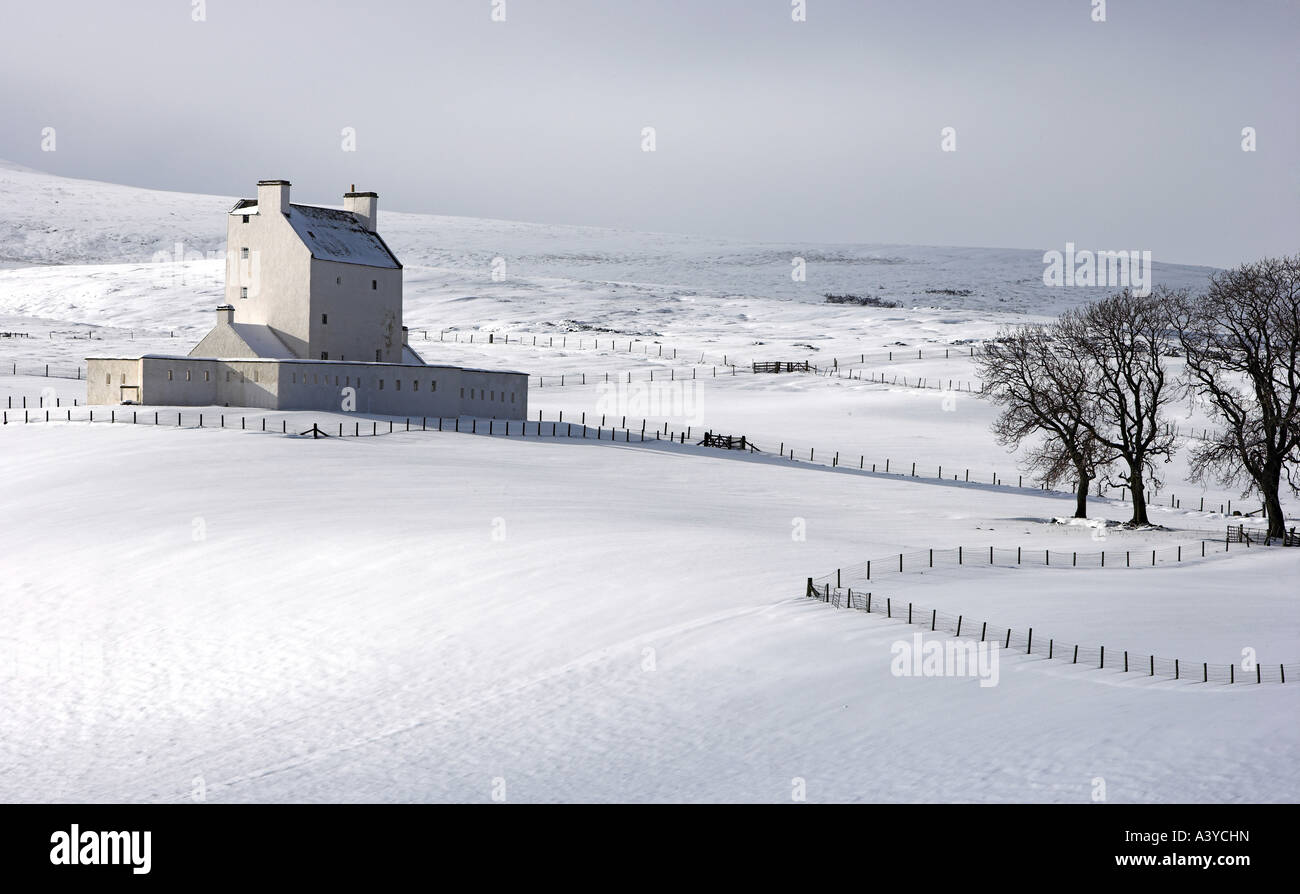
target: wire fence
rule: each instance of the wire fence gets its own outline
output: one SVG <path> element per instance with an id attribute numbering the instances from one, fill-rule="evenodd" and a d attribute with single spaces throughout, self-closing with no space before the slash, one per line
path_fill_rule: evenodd
<path id="1" fill-rule="evenodd" d="M 1029 489 L 1060 496 L 1075 496 L 1078 492 L 1073 485 L 1067 490 L 1059 490 L 1040 480 L 1026 479 L 1023 474 L 1016 474 L 1014 483 L 997 471 L 977 470 L 958 464 L 925 464 L 911 460 L 899 460 L 889 457 L 866 464 L 866 453 L 860 453 L 858 466 L 852 466 L 851 454 L 805 446 L 797 446 L 783 441 L 778 443 L 778 455 L 791 461 L 891 476 L 898 478 L 1021 490 Z M 1233 511 L 1233 498 L 1204 494 L 1189 498 L 1189 511 L 1194 505 L 1197 512 L 1215 511 L 1216 503 L 1220 514 L 1231 515 Z M 1162 497 L 1158 488 L 1151 487 L 1145 492 L 1148 507 L 1163 507 L 1178 510 L 1182 509 L 1182 497 L 1173 492 Z M 1124 502 L 1132 495 L 1126 486 L 1107 486 L 1104 481 L 1097 480 L 1095 492 L 1090 490 L 1090 496 Z M 1261 503 L 1258 508 L 1249 511 L 1263 513 Z M 1245 504 L 1238 498 L 1238 511 Z"/>
<path id="2" fill-rule="evenodd" d="M 1228 555 L 1233 552 L 1252 548 L 1251 542 L 1240 543 L 1226 531 L 1161 547 L 1134 549 L 1105 549 L 1086 551 L 1020 547 L 962 547 L 905 552 L 870 559 L 809 580 L 816 586 L 831 585 L 837 589 L 848 587 L 864 589 L 884 578 L 900 575 L 929 573 L 946 569 L 1007 568 L 1030 566 L 1063 569 L 1092 568 L 1127 569 L 1186 563 Z M 1263 541 L 1255 541 L 1255 548 L 1259 547 Z M 1178 534 L 1195 532 L 1179 530 Z"/>
<path id="3" fill-rule="evenodd" d="M 669 360 L 682 360 L 701 365 L 751 367 L 760 360 L 752 357 L 747 360 L 725 353 L 711 355 L 704 351 L 698 352 L 665 344 L 655 336 L 603 337 L 593 333 L 589 338 L 579 333 L 550 333 L 544 334 L 472 331 L 437 329 L 437 341 L 458 343 L 525 346 L 529 347 L 608 351 L 615 354 L 630 354 Z M 982 353 L 982 348 L 964 343 L 915 349 L 898 347 L 872 352 L 861 352 L 840 357 L 806 358 L 799 360 L 822 368 L 861 365 L 871 362 L 888 362 L 972 358 Z M 415 326 L 409 328 L 412 333 L 421 332 L 424 341 L 434 340 L 429 335 L 433 328 Z"/>
<path id="4" fill-rule="evenodd" d="M 947 464 L 928 466 L 918 462 L 887 457 L 867 465 L 863 452 L 859 457 L 858 471 L 889 476 L 904 480 L 929 481 L 1032 491 L 1063 497 L 1075 495 L 1074 489 L 1058 490 L 1041 481 L 1027 480 L 1018 473 L 1014 484 L 1000 473 Z M 601 428 L 628 429 L 649 439 L 677 441 L 682 444 L 695 443 L 696 435 L 693 424 L 677 430 L 667 421 L 652 428 L 647 419 L 641 418 L 639 428 L 631 417 L 600 414 L 598 424 L 593 413 L 592 425 Z M 848 470 L 853 469 L 850 455 L 777 441 L 776 455 L 791 462 Z M 14 415 L 5 412 L 4 424 L 17 420 L 16 411 L 60 409 L 68 403 L 62 398 L 11 396 L 7 397 L 7 411 L 15 411 Z M 1202 494 L 1195 498 L 1197 512 L 1216 511 L 1225 516 L 1233 514 L 1233 498 Z M 1165 498 L 1153 488 L 1147 495 L 1148 506 L 1182 510 L 1182 498 L 1172 492 Z M 1126 487 L 1107 487 L 1099 480 L 1094 496 L 1123 503 L 1129 495 Z M 569 422 L 588 426 L 587 412 L 569 413 Z M 558 413 L 558 423 L 565 423 L 565 410 Z M 539 410 L 537 423 L 543 423 L 543 412 Z M 1263 506 L 1249 513 L 1263 513 Z M 75 408 L 79 402 L 74 398 L 71 403 Z M 1238 512 L 1243 504 L 1238 498 Z"/>
<path id="5" fill-rule="evenodd" d="M 906 567 L 909 559 L 930 568 L 935 559 L 963 564 L 964 556 L 987 556 L 990 563 L 1052 565 L 1053 551 L 995 548 L 959 549 L 933 550 L 866 562 L 857 581 L 845 581 L 843 570 L 806 580 L 805 596 L 841 608 L 877 614 L 956 637 L 968 636 L 1025 654 L 1096 668 L 1202 683 L 1285 683 L 1289 675 L 1295 681 L 1300 664 L 1264 664 L 1251 660 L 1240 664 L 1220 664 L 1176 658 L 1061 640 L 1035 632 L 1033 627 L 1015 628 L 994 624 L 979 618 L 928 607 L 890 595 L 880 595 L 867 587 L 889 569 L 898 572 Z M 1144 561 L 1149 554 L 1151 564 L 1187 561 L 1230 552 L 1230 543 L 1216 541 L 1211 548 L 1202 539 L 1184 555 L 1184 545 L 1139 552 Z M 1130 560 L 1139 551 L 1110 551 L 1111 565 L 1105 565 L 1106 550 L 1089 554 L 1055 551 L 1056 567 L 1134 567 Z M 1086 564 L 1077 563 L 1080 556 L 1088 556 Z M 1117 556 L 1125 556 L 1125 564 L 1116 563 Z"/>
<path id="6" fill-rule="evenodd" d="M 80 407 L 75 413 L 73 408 L 24 409 L 0 412 L 0 425 L 77 423 L 138 425 L 179 428 L 208 428 L 289 433 L 319 437 L 362 437 L 403 432 L 447 432 L 523 438 L 556 438 L 636 443 L 658 442 L 687 444 L 687 433 L 647 429 L 645 419 L 641 429 L 600 424 L 582 422 L 514 420 L 471 417 L 386 417 L 382 420 L 369 417 L 346 422 L 333 419 L 323 422 L 302 418 L 303 411 L 279 411 L 267 409 L 267 413 L 293 412 L 296 416 L 268 420 L 268 415 L 173 410 L 103 409 Z"/>
<path id="7" fill-rule="evenodd" d="M 661 369 L 564 373 L 529 377 L 529 385 L 539 388 L 574 387 L 596 384 L 631 384 L 636 381 L 655 382 L 695 381 L 719 377 L 719 366 L 714 366 L 703 370 L 692 365 L 689 376 L 675 368 Z M 812 366 L 808 374 L 846 379 L 887 386 L 935 390 L 951 393 L 984 394 L 983 382 L 930 376 L 909 376 L 881 372 Z M 0 369 L 0 375 L 37 377 L 82 380 L 86 377 L 82 366 L 64 366 L 57 364 L 38 364 L 22 367 L 15 361 Z M 1167 422 L 1163 430 L 1181 437 L 1199 440 L 1218 440 L 1223 436 L 1220 431 L 1204 427 L 1199 429 Z M 760 374 L 771 364 L 759 362 L 747 368 L 735 365 L 721 366 L 721 377 Z"/>
<path id="8" fill-rule="evenodd" d="M 83 367 L 78 366 L 64 366 L 57 364 L 36 364 L 20 367 L 17 362 L 11 362 L 6 365 L 0 366 L 0 375 L 72 379 L 82 380 L 85 376 Z"/>
<path id="9" fill-rule="evenodd" d="M 1014 629 L 961 615 L 852 589 L 834 590 L 827 585 L 818 591 L 810 581 L 805 595 L 842 608 L 876 613 L 933 631 L 958 636 L 978 637 L 980 642 L 994 643 L 1005 649 L 1092 668 L 1191 682 L 1234 684 L 1243 683 L 1285 683 L 1289 676 L 1293 681 L 1300 670 L 1300 664 L 1244 662 L 1241 666 L 1158 656 L 1126 650 L 1108 649 L 1103 645 L 1084 645 L 1035 634 L 1033 627 Z"/>

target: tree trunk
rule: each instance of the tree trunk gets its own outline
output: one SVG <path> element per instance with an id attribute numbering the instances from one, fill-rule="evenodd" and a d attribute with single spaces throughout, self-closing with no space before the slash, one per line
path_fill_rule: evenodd
<path id="1" fill-rule="evenodd" d="M 1086 470 L 1082 468 L 1076 468 L 1077 478 L 1076 510 L 1074 516 L 1076 518 L 1087 518 L 1087 507 L 1088 489 L 1092 479 L 1088 475 Z"/>
<path id="2" fill-rule="evenodd" d="M 1279 495 L 1281 479 L 1281 468 L 1266 468 L 1261 481 L 1257 482 L 1263 494 L 1266 510 L 1269 538 L 1282 538 L 1285 533 L 1285 520 Z"/>
<path id="3" fill-rule="evenodd" d="M 1131 471 L 1129 483 L 1133 502 L 1133 514 L 1129 523 L 1130 527 L 1146 526 L 1150 524 L 1148 517 L 1144 485 L 1141 476 L 1141 470 Z"/>

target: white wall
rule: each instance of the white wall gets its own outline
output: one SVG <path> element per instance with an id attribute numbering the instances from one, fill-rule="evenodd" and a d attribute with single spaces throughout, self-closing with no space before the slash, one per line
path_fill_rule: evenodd
<path id="1" fill-rule="evenodd" d="M 225 302 L 235 308 L 235 322 L 263 324 L 271 326 L 294 354 L 305 358 L 310 356 L 310 316 L 311 254 L 283 215 L 262 208 L 260 213 L 248 214 L 249 223 L 243 223 L 240 211 L 228 215 Z M 249 248 L 249 260 L 241 260 L 241 248 Z M 248 287 L 249 298 L 240 298 L 240 287 Z"/>
<path id="2" fill-rule="evenodd" d="M 141 385 L 141 362 L 139 358 L 123 358 L 97 361 L 87 366 L 87 402 L 92 405 L 117 405 L 126 400 L 139 400 L 140 390 L 123 391 L 122 385 Z"/>
<path id="3" fill-rule="evenodd" d="M 322 361 L 232 360 L 181 357 L 147 356 L 138 359 L 88 358 L 88 402 L 93 405 L 119 405 L 118 380 L 122 376 L 141 378 L 140 402 L 150 405 L 179 406 L 226 406 L 289 410 L 312 409 L 403 416 L 453 417 L 463 415 L 515 420 L 527 418 L 527 376 L 523 373 L 467 370 L 456 367 Z"/>
<path id="4" fill-rule="evenodd" d="M 402 302 L 403 272 L 401 268 L 377 268 L 312 258 L 310 283 L 312 315 L 310 323 L 310 352 L 305 359 L 320 359 L 322 352 L 327 352 L 329 360 L 376 362 L 376 350 L 381 351 L 379 362 L 400 363 L 402 339 Z M 322 323 L 322 314 L 328 315 L 328 323 Z"/>

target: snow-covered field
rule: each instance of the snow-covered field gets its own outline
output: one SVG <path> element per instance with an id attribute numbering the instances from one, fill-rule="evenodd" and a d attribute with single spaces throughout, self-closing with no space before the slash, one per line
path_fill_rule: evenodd
<path id="1" fill-rule="evenodd" d="M 719 357 L 797 360 L 923 350 L 926 359 L 865 362 L 863 369 L 961 382 L 977 379 L 965 350 L 1014 320 L 1042 318 L 1095 293 L 1043 288 L 1041 252 L 889 246 L 759 246 L 688 237 L 400 214 L 381 209 L 380 230 L 406 265 L 406 319 L 426 360 L 521 368 L 548 381 L 529 395 L 534 415 L 607 425 L 630 415 L 631 442 L 422 432 L 311 441 L 278 433 L 357 422 L 349 415 L 207 409 L 249 419 L 249 430 L 50 421 L 21 425 L 22 404 L 85 402 L 82 381 L 2 374 L 0 402 L 19 408 L 0 432 L 6 479 L 0 644 L 2 800 L 184 801 L 201 784 L 209 801 L 486 801 L 503 790 L 508 801 L 788 801 L 801 779 L 811 801 L 1089 801 L 1100 776 L 1112 801 L 1295 801 L 1300 794 L 1300 685 L 1201 685 L 1003 653 L 995 687 L 971 677 L 895 677 L 892 650 L 922 629 L 803 598 L 804 580 L 895 553 L 962 546 L 1090 551 L 1165 548 L 1225 529 L 1219 506 L 1235 493 L 1188 483 L 1184 457 L 1170 465 L 1153 516 L 1168 529 L 1137 532 L 1050 523 L 1073 510 L 1073 496 L 1000 485 L 1018 480 L 1015 460 L 987 434 L 993 411 L 975 395 L 809 375 L 711 375 Z M 152 261 L 155 251 L 222 251 L 225 198 L 151 192 L 0 167 L 0 194 L 15 211 L 0 224 L 0 329 L 31 336 L 0 339 L 0 372 L 75 368 L 87 354 L 187 350 L 208 327 L 221 292 L 219 260 Z M 1269 548 L 1151 569 L 967 568 L 882 580 L 878 593 L 1079 641 L 1227 665 L 1252 648 L 1264 664 L 1295 664 L 1300 648 L 1295 582 L 1300 551 Z M 765 452 L 744 456 L 638 438 L 643 416 L 651 426 L 745 434 Z M 875 294 L 902 302 L 898 310 L 824 304 L 821 292 Z M 1207 270 L 1156 266 L 1158 279 L 1195 288 Z M 646 378 L 653 368 L 659 387 L 607 388 L 601 376 Z M 1128 506 L 1112 498 L 1092 502 L 1096 518 L 1125 519 Z M 789 279 L 793 256 L 808 260 L 808 283 Z M 552 387 L 550 377 L 577 373 L 590 384 Z M 490 276 L 495 257 L 506 259 L 505 279 Z"/>

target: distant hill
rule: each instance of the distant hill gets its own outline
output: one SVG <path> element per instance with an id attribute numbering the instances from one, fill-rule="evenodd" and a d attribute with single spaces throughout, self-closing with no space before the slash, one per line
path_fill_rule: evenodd
<path id="1" fill-rule="evenodd" d="M 661 297 L 692 295 L 764 297 L 821 303 L 825 293 L 871 296 L 914 306 L 1043 313 L 1110 292 L 1106 289 L 1050 289 L 1042 283 L 1042 250 L 913 246 L 753 243 L 718 238 L 404 213 L 388 210 L 401 196 L 380 195 L 379 231 L 406 266 L 462 271 L 473 281 L 488 277 L 494 258 L 502 258 L 511 280 L 564 280 L 587 284 L 620 284 Z M 0 220 L 0 265 L 149 264 L 157 252 L 173 253 L 178 242 L 189 253 L 223 252 L 225 213 L 236 198 L 169 192 L 56 176 L 0 161 L 0 199 L 7 211 Z M 1211 268 L 1155 263 L 1156 280 L 1177 287 L 1202 287 Z M 324 196 L 314 187 L 294 189 L 295 201 L 338 205 L 342 196 Z M 805 259 L 807 280 L 795 283 L 790 276 L 794 257 Z"/>

